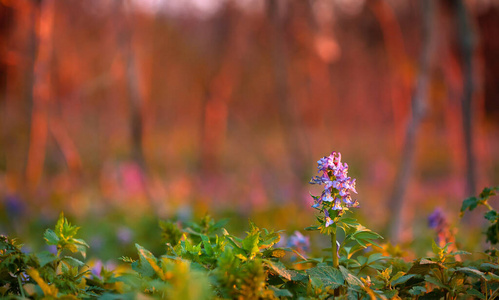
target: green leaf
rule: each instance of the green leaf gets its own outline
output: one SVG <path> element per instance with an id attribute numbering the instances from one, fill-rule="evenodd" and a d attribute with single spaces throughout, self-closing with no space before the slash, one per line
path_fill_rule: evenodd
<path id="1" fill-rule="evenodd" d="M 301 281 L 307 278 L 305 275 L 295 270 L 291 270 L 286 268 L 284 264 L 280 262 L 279 261 L 275 262 L 269 260 L 265 260 L 266 263 L 268 267 L 280 276 L 284 278 L 289 281 Z"/>
<path id="2" fill-rule="evenodd" d="M 322 266 L 317 266 L 306 270 L 307 275 L 308 275 L 315 280 L 321 283 L 324 288 L 327 287 L 334 289 L 338 288 L 338 287 L 343 285 L 344 279 L 342 273 L 337 269 L 330 266 L 320 265 Z"/>
<path id="3" fill-rule="evenodd" d="M 485 187 L 479 195 L 480 199 L 487 200 L 492 196 L 496 195 L 496 193 L 495 192 L 499 190 L 499 186 L 495 186 L 497 187 L 490 187 L 492 188 L 486 187 Z"/>
<path id="4" fill-rule="evenodd" d="M 47 229 L 44 234 L 44 238 L 48 246 L 49 245 L 58 245 L 59 239 L 59 238 L 53 230 L 49 229 Z"/>
<path id="5" fill-rule="evenodd" d="M 415 296 L 420 296 L 426 293 L 426 288 L 422 286 L 414 286 L 409 290 L 409 294 Z"/>
<path id="6" fill-rule="evenodd" d="M 442 252 L 442 248 L 438 247 L 438 246 L 434 240 L 432 240 L 432 250 L 435 255 L 439 257 L 441 256 L 443 251 Z"/>
<path id="7" fill-rule="evenodd" d="M 499 265 L 494 264 L 490 263 L 483 263 L 480 265 L 480 269 L 487 271 L 490 271 L 492 269 L 498 270 L 499 269 Z"/>
<path id="8" fill-rule="evenodd" d="M 357 258 L 358 263 L 362 266 L 366 264 L 368 260 L 366 257 L 362 256 L 359 255 Z"/>
<path id="9" fill-rule="evenodd" d="M 70 266 L 75 267 L 81 267 L 85 265 L 85 263 L 75 258 L 68 256 L 64 256 L 62 259 L 62 260 L 70 265 Z"/>
<path id="10" fill-rule="evenodd" d="M 354 275 L 347 269 L 342 266 L 339 266 L 341 273 L 346 282 L 351 286 L 355 286 L 364 287 L 364 285 L 360 279 Z"/>
<path id="11" fill-rule="evenodd" d="M 307 227 L 303 230 L 310 231 L 314 231 L 319 230 L 319 226 L 310 226 L 308 227 Z"/>
<path id="12" fill-rule="evenodd" d="M 473 296 L 471 297 L 482 299 L 486 299 L 485 295 L 484 295 L 479 291 L 473 288 L 466 290 L 466 295 Z"/>
<path id="13" fill-rule="evenodd" d="M 433 284 L 446 290 L 449 290 L 449 287 L 443 283 L 438 279 L 429 275 L 425 275 L 425 281 Z"/>
<path id="14" fill-rule="evenodd" d="M 293 295 L 289 290 L 285 289 L 279 289 L 273 286 L 269 286 L 269 289 L 271 289 L 276 297 L 293 297 Z"/>
<path id="15" fill-rule="evenodd" d="M 254 257 L 258 252 L 259 254 L 259 250 L 258 243 L 260 234 L 259 230 L 255 232 L 251 233 L 242 241 L 242 246 L 249 256 Z"/>
<path id="16" fill-rule="evenodd" d="M 210 242 L 210 239 L 205 235 L 201 235 L 203 245 L 207 255 L 211 256 L 215 253 L 214 252 L 213 248 Z"/>
<path id="17" fill-rule="evenodd" d="M 375 253 L 370 255 L 367 261 L 367 264 L 370 264 L 376 261 L 387 258 L 385 257 L 384 257 L 382 253 Z"/>
<path id="18" fill-rule="evenodd" d="M 410 274 L 408 275 L 404 275 L 399 277 L 395 279 L 392 279 L 391 284 L 393 286 L 394 286 L 405 283 L 406 282 L 410 279 L 416 276 L 416 274 Z M 397 275 L 400 273 L 404 273 L 403 272 L 399 272 Z"/>
<path id="19" fill-rule="evenodd" d="M 261 242 L 259 248 L 261 249 L 265 249 L 270 247 L 274 245 L 279 242 L 280 238 L 280 236 L 278 233 L 274 233 L 265 237 L 265 241 Z"/>
<path id="20" fill-rule="evenodd" d="M 438 268 L 440 266 L 438 263 L 425 259 L 421 259 L 417 261 L 416 261 L 407 273 L 410 274 L 418 274 L 423 275 L 428 274 L 429 271 L 434 268 Z"/>
<path id="21" fill-rule="evenodd" d="M 475 277 L 479 277 L 483 279 L 485 279 L 485 274 L 482 272 L 476 269 L 469 267 L 460 267 L 456 268 L 457 273 L 458 272 L 464 273 L 471 276 Z"/>
<path id="22" fill-rule="evenodd" d="M 398 293 L 398 291 L 396 290 L 385 290 L 387 291 L 383 291 L 384 296 L 389 299 L 391 299 L 395 297 Z"/>
<path id="23" fill-rule="evenodd" d="M 135 244 L 136 247 L 138 251 L 140 260 L 140 264 L 141 266 L 146 268 L 141 270 L 146 274 L 143 275 L 148 276 L 152 276 L 155 272 L 163 281 L 166 278 L 164 273 L 157 263 L 157 260 L 151 252 L 138 244 Z M 150 272 L 146 266 L 146 265 L 150 265 L 149 266 L 153 271 L 154 272 Z"/>
<path id="24" fill-rule="evenodd" d="M 229 219 L 223 219 L 217 222 L 211 227 L 213 232 L 214 231 L 220 229 L 228 223 Z"/>
<path id="25" fill-rule="evenodd" d="M 43 267 L 48 264 L 51 263 L 57 259 L 56 255 L 47 251 L 43 251 L 35 254 L 40 264 L 40 267 Z"/>
<path id="26" fill-rule="evenodd" d="M 491 210 L 487 212 L 484 215 L 485 219 L 486 219 L 492 222 L 496 221 L 498 219 L 499 215 L 495 210 Z"/>
<path id="27" fill-rule="evenodd" d="M 479 202 L 477 198 L 475 197 L 472 197 L 465 199 L 462 204 L 461 211 L 461 215 L 468 209 L 471 211 L 475 209 L 477 206 Z"/>
<path id="28" fill-rule="evenodd" d="M 452 252 L 448 255 L 454 256 L 459 255 L 471 255 L 472 253 L 466 251 L 460 250 Z"/>

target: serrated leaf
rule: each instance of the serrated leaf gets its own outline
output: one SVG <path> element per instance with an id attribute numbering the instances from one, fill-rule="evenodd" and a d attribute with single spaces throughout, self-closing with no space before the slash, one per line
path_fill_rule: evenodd
<path id="1" fill-rule="evenodd" d="M 167 279 L 163 271 L 159 266 L 157 263 L 157 260 L 153 254 L 148 250 L 144 248 L 138 244 L 135 244 L 136 247 L 138 251 L 140 259 L 140 263 L 142 264 L 146 262 L 162 280 L 163 280 Z"/>
<path id="2" fill-rule="evenodd" d="M 476 269 L 468 267 L 460 267 L 456 268 L 457 273 L 458 272 L 461 272 L 474 277 L 479 277 L 485 279 L 485 274 L 482 272 Z"/>
<path id="3" fill-rule="evenodd" d="M 341 272 L 337 269 L 330 266 L 317 266 L 306 270 L 307 275 L 308 275 L 321 283 L 323 287 L 328 287 L 332 289 L 335 289 L 343 285 L 344 281 L 344 277 Z"/>
<path id="4" fill-rule="evenodd" d="M 59 239 L 59 238 L 53 230 L 49 229 L 47 229 L 44 234 L 44 238 L 48 246 L 49 245 L 58 245 Z"/>
<path id="5" fill-rule="evenodd" d="M 61 259 L 64 261 L 70 265 L 70 266 L 75 267 L 81 267 L 85 265 L 85 263 L 75 258 L 69 256 L 65 256 Z"/>
<path id="6" fill-rule="evenodd" d="M 364 285 L 360 279 L 354 275 L 347 269 L 342 266 L 339 266 L 339 268 L 343 277 L 347 283 L 351 286 L 355 286 L 364 287 Z"/>
<path id="7" fill-rule="evenodd" d="M 276 257 L 279 258 L 284 257 L 286 252 L 284 250 L 280 249 L 275 249 L 277 250 L 272 250 L 271 255 L 272 257 Z"/>
<path id="8" fill-rule="evenodd" d="M 266 260 L 268 267 L 280 276 L 284 278 L 289 281 L 300 281 L 306 279 L 306 275 L 303 274 L 295 270 L 291 270 L 286 268 L 286 267 L 283 263 L 279 262 L 273 262 L 269 260 Z"/>
<path id="9" fill-rule="evenodd" d="M 280 235 L 276 233 L 274 233 L 265 237 L 265 241 L 262 242 L 259 246 L 260 249 L 265 249 L 270 247 L 274 245 L 279 242 L 280 238 Z"/>
<path id="10" fill-rule="evenodd" d="M 259 251 L 258 243 L 259 239 L 260 233 L 261 232 L 257 231 L 256 232 L 248 234 L 248 235 L 242 242 L 242 248 L 252 257 L 256 255 Z"/>
<path id="11" fill-rule="evenodd" d="M 432 240 L 432 250 L 435 255 L 440 256 L 442 253 L 442 249 L 439 247 L 438 246 L 434 240 Z"/>
<path id="12" fill-rule="evenodd" d="M 455 251 L 450 253 L 449 255 L 453 256 L 460 255 L 471 255 L 472 253 L 462 250 L 458 250 L 460 251 Z"/>

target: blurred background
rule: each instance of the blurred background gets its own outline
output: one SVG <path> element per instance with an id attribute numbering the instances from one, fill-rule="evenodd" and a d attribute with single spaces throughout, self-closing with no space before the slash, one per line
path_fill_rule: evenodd
<path id="1" fill-rule="evenodd" d="M 320 193 L 320 187 L 308 185 L 309 178 L 317 174 L 317 159 L 339 150 L 350 167 L 349 175 L 357 179 L 357 198 L 362 207 L 354 213 L 368 227 L 383 234 L 393 243 L 414 243 L 428 231 L 427 216 L 439 206 L 455 226 L 480 230 L 480 219 L 459 220 L 458 213 L 462 200 L 479 192 L 483 187 L 499 184 L 499 2 L 491 0 L 295 0 L 0 0 L 0 233 L 19 237 L 30 248 L 43 243 L 41 233 L 54 223 L 61 210 L 83 229 L 83 236 L 97 254 L 101 250 L 109 257 L 118 256 L 116 245 L 128 246 L 137 241 L 146 245 L 157 230 L 157 219 L 197 219 L 208 213 L 217 217 L 232 217 L 228 227 L 244 229 L 249 217 L 260 226 L 293 232 L 315 223 L 310 193 Z"/>

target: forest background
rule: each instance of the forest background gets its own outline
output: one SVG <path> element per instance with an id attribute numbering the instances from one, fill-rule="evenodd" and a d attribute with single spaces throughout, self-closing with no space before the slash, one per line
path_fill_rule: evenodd
<path id="1" fill-rule="evenodd" d="M 457 216 L 462 200 L 499 181 L 499 2 L 483 0 L 464 1 L 328 0 L 298 1 L 274 0 L 104 1 L 0 0 L 0 233 L 20 236 L 28 247 L 41 247 L 29 237 L 37 236 L 63 212 L 85 226 L 84 237 L 95 252 L 100 249 L 110 257 L 116 256 L 115 243 L 131 246 L 132 239 L 146 239 L 159 218 L 192 219 L 208 214 L 230 217 L 244 229 L 247 217 L 263 227 L 298 231 L 314 222 L 311 193 L 320 191 L 307 183 L 316 173 L 316 160 L 339 150 L 357 181 L 358 200 L 363 208 L 358 217 L 393 242 L 414 243 L 427 231 L 427 216 L 438 206 L 448 215 L 451 223 L 460 228 Z M 480 230 L 479 221 L 465 218 L 463 231 Z M 478 246 L 479 235 L 460 242 Z"/>

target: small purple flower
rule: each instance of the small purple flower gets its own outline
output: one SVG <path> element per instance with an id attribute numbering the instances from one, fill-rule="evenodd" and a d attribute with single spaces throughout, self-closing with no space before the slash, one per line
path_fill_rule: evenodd
<path id="1" fill-rule="evenodd" d="M 310 244 L 309 237 L 306 237 L 302 235 L 299 231 L 295 231 L 293 235 L 291 236 L 290 237 L 288 243 L 288 247 L 293 247 L 298 249 L 298 251 L 302 252 L 306 252 L 310 249 Z"/>
<path id="2" fill-rule="evenodd" d="M 440 226 L 446 223 L 447 222 L 446 219 L 447 219 L 444 213 L 440 207 L 437 207 L 434 211 L 428 218 L 428 224 L 430 228 L 435 229 Z"/>
<path id="3" fill-rule="evenodd" d="M 328 210 L 326 210 L 328 209 L 324 210 L 325 216 L 325 226 L 328 227 L 334 223 L 334 222 L 330 217 Z"/>
<path id="4" fill-rule="evenodd" d="M 99 277 L 101 276 L 102 268 L 103 268 L 103 264 L 101 260 L 97 260 L 94 265 L 91 269 L 91 272 L 94 276 Z"/>
<path id="5" fill-rule="evenodd" d="M 312 184 L 324 185 L 324 190 L 320 197 L 312 196 L 314 200 L 312 207 L 325 212 L 325 226 L 327 227 L 334 223 L 328 213 L 329 209 L 340 211 L 354 207 L 358 207 L 358 202 L 351 197 L 351 193 L 357 193 L 356 188 L 356 180 L 348 176 L 348 163 L 341 163 L 341 153 L 337 152 L 332 152 L 331 155 L 321 158 L 318 162 L 318 172 L 321 174 L 312 178 L 310 182 Z"/>
<path id="6" fill-rule="evenodd" d="M 131 242 L 132 238 L 132 232 L 129 228 L 125 227 L 121 227 L 118 229 L 117 236 L 119 241 L 123 244 L 127 244 Z"/>

